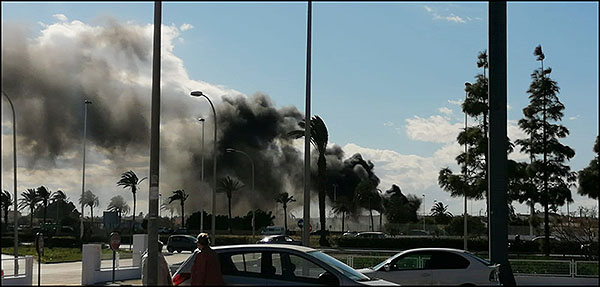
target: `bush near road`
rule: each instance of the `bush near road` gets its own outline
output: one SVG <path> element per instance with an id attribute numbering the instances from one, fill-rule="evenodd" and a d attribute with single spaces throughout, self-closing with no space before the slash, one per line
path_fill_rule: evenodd
<path id="1" fill-rule="evenodd" d="M 41 261 L 43 263 L 59 263 L 68 262 L 81 261 L 82 255 L 80 248 L 67 248 L 57 247 L 55 248 L 44 248 L 44 254 Z M 19 256 L 30 255 L 37 259 L 37 253 L 34 246 L 19 246 Z M 131 258 L 133 253 L 129 250 L 119 250 L 120 258 L 123 259 Z M 102 249 L 102 259 L 108 259 L 112 258 L 112 250 L 108 249 Z M 13 255 L 14 248 L 11 247 L 7 248 L 2 248 L 2 254 L 8 254 Z"/>

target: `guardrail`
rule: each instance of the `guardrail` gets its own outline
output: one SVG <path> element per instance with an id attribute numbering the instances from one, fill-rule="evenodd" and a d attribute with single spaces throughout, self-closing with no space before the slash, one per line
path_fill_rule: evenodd
<path id="1" fill-rule="evenodd" d="M 580 261 L 572 259 L 570 260 L 546 260 L 524 259 L 509 259 L 513 273 L 516 275 L 541 276 L 581 277 L 598 277 L 599 264 L 598 261 Z M 367 251 L 361 250 L 346 250 L 324 249 L 323 251 L 352 267 L 356 269 L 370 267 L 375 265 L 400 251 L 384 250 L 371 250 Z"/>
<path id="2" fill-rule="evenodd" d="M 25 257 L 10 258 L 2 259 L 2 267 L 5 273 L 1 280 L 1 284 L 4 286 L 17 285 L 27 285 L 31 286 L 33 281 L 33 256 L 23 256 Z M 15 275 L 14 264 L 18 264 L 18 270 Z"/>

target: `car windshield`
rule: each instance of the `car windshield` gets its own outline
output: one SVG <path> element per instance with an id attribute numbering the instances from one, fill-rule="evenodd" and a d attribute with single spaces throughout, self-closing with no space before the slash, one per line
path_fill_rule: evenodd
<path id="1" fill-rule="evenodd" d="M 482 263 L 487 266 L 489 266 L 493 265 L 492 263 L 473 254 L 468 252 L 463 253 L 470 257 Z"/>
<path id="2" fill-rule="evenodd" d="M 336 259 L 320 251 L 313 251 L 307 253 L 316 258 L 337 270 L 349 278 L 356 281 L 368 281 L 372 279 L 362 274 L 343 263 Z"/>

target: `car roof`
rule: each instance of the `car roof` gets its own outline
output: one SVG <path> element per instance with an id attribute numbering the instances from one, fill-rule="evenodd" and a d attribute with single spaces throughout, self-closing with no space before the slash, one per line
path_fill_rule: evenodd
<path id="1" fill-rule="evenodd" d="M 401 252 L 404 253 L 409 252 L 428 251 L 445 251 L 450 252 L 465 253 L 465 250 L 458 249 L 452 248 L 443 248 L 432 247 L 428 248 L 420 248 L 408 249 Z"/>
<path id="2" fill-rule="evenodd" d="M 308 252 L 317 251 L 317 250 L 309 247 L 296 245 L 269 244 L 244 244 L 242 245 L 232 245 L 218 246 L 212 247 L 215 251 L 219 250 L 220 251 L 226 251 L 230 250 L 233 251 L 242 249 L 257 249 L 288 250 L 293 250 L 306 253 Z"/>

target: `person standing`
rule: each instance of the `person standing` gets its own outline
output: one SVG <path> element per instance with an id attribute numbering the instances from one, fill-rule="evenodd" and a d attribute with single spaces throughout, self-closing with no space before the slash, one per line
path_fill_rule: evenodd
<path id="1" fill-rule="evenodd" d="M 157 284 L 161 286 L 173 286 L 173 284 L 169 266 L 162 252 L 163 247 L 163 243 L 160 241 L 158 241 L 158 257 L 157 255 L 158 263 L 158 280 Z M 142 285 L 148 286 L 148 266 L 147 268 L 148 260 L 148 250 L 146 250 L 142 257 Z"/>
<path id="2" fill-rule="evenodd" d="M 217 254 L 210 246 L 210 241 L 208 233 L 200 233 L 197 238 L 197 245 L 200 252 L 195 258 L 191 273 L 191 286 L 216 285 L 224 285 L 223 279 L 220 266 L 220 262 Z"/>

